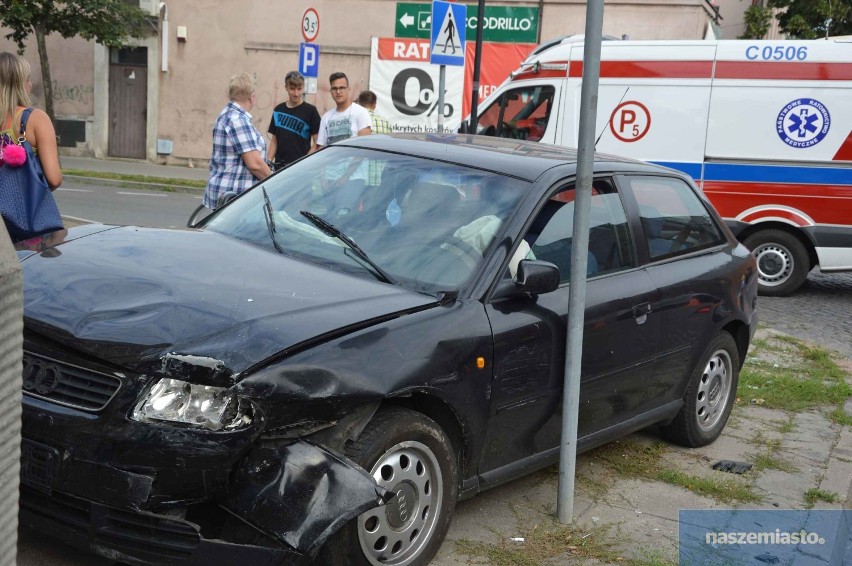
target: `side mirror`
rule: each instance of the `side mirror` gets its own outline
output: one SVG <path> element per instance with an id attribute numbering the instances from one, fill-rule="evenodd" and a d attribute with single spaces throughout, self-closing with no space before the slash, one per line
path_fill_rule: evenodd
<path id="1" fill-rule="evenodd" d="M 535 296 L 553 291 L 559 287 L 560 277 L 559 267 L 547 261 L 525 259 L 520 261 L 515 279 L 511 280 L 507 278 L 501 281 L 492 296 L 491 300 Z"/>
<path id="2" fill-rule="evenodd" d="M 519 262 L 515 281 L 515 285 L 518 290 L 533 295 L 538 295 L 548 293 L 555 290 L 559 287 L 560 279 L 560 275 L 559 268 L 552 263 L 540 260 L 534 260 L 526 259 Z"/>
<path id="3" fill-rule="evenodd" d="M 237 192 L 231 191 L 226 191 L 218 196 L 216 205 L 216 209 L 220 208 L 238 196 Z"/>

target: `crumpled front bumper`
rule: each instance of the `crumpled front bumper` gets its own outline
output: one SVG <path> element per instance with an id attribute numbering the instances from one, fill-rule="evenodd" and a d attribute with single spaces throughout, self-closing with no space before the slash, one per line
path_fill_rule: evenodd
<path id="1" fill-rule="evenodd" d="M 182 444 L 166 426 L 152 424 L 145 435 L 139 433 L 144 424 L 130 423 L 124 426 L 101 428 L 113 431 L 98 438 L 92 423 L 84 423 L 74 411 L 50 411 L 48 402 L 26 399 L 21 474 L 21 523 L 108 558 L 132 564 L 289 564 L 310 560 L 330 535 L 351 519 L 387 500 L 388 495 L 364 469 L 328 448 L 303 440 L 263 441 L 251 433 L 228 435 L 230 442 L 216 442 L 211 433 L 200 433 L 197 438 L 183 430 Z M 147 459 L 146 469 L 137 464 Z M 112 455 L 107 461 L 97 455 Z"/>
<path id="2" fill-rule="evenodd" d="M 241 460 L 227 494 L 214 503 L 204 504 L 221 516 L 217 520 L 205 515 L 205 527 L 185 518 L 190 514 L 187 507 L 156 511 L 117 507 L 56 491 L 48 492 L 25 479 L 21 500 L 21 523 L 108 558 L 132 564 L 219 564 L 250 563 L 254 566 L 265 564 L 297 563 L 310 560 L 330 535 L 351 519 L 387 500 L 389 494 L 362 468 L 329 450 L 302 440 L 273 447 L 256 447 Z M 227 527 L 230 515 L 249 526 L 232 530 Z M 253 531 L 249 544 L 234 541 L 245 538 L 245 529 Z M 23 469 L 33 464 L 25 461 Z M 205 529 L 215 537 L 205 536 Z"/>
<path id="3" fill-rule="evenodd" d="M 310 556 L 284 547 L 273 548 L 204 538 L 198 525 L 186 520 L 155 513 L 122 509 L 55 492 L 50 496 L 22 486 L 20 504 L 20 524 L 57 538 L 68 544 L 114 560 L 129 564 L 180 564 L 184 565 L 247 564 L 258 566 L 285 564 L 304 564 L 310 561 Z"/>

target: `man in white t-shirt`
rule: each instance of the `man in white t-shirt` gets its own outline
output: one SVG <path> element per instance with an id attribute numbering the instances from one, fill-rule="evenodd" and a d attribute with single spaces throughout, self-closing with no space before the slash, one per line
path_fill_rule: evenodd
<path id="1" fill-rule="evenodd" d="M 336 108 L 328 111 L 322 117 L 316 143 L 319 148 L 351 137 L 369 135 L 371 131 L 371 118 L 367 109 L 351 101 L 348 77 L 342 72 L 335 72 L 329 76 L 331 95 L 336 104 Z"/>

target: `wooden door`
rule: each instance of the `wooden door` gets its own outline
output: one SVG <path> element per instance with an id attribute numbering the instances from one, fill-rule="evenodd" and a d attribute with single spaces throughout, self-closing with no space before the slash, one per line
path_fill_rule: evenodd
<path id="1" fill-rule="evenodd" d="M 147 86 L 147 48 L 142 47 L 134 48 L 113 48 L 110 55 L 109 84 L 109 133 L 108 154 L 113 157 L 146 158 Z"/>

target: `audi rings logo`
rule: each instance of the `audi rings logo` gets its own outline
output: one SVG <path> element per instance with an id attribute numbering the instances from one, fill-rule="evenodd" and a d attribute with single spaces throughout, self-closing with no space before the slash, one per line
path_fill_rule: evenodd
<path id="1" fill-rule="evenodd" d="M 45 396 L 49 395 L 56 390 L 59 384 L 61 376 L 61 371 L 58 366 L 49 362 L 33 358 L 29 356 L 24 356 L 23 365 L 23 373 L 22 377 L 24 390 L 30 392 Z"/>

